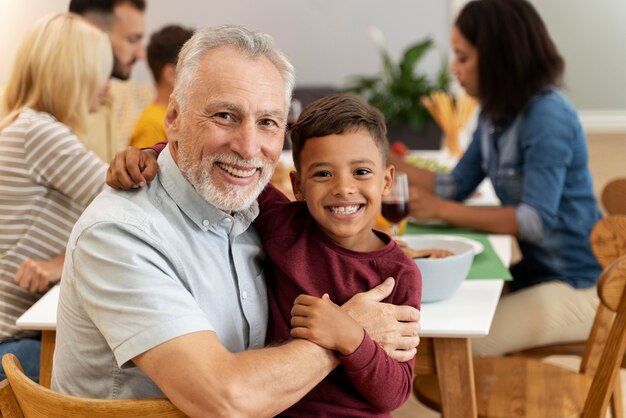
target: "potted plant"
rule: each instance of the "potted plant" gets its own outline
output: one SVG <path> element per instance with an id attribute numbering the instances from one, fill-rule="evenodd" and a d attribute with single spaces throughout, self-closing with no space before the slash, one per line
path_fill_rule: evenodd
<path id="1" fill-rule="evenodd" d="M 420 101 L 421 97 L 437 90 L 447 90 L 450 78 L 445 59 L 434 81 L 430 80 L 427 75 L 416 71 L 416 67 L 427 51 L 432 48 L 433 42 L 431 38 L 426 38 L 407 47 L 398 63 L 394 63 L 384 46 L 381 33 L 372 33 L 379 46 L 379 50 L 382 60 L 382 68 L 379 74 L 372 76 L 353 76 L 345 91 L 363 95 L 370 104 L 380 109 L 385 116 L 389 131 L 388 136 L 391 141 L 402 140 L 410 148 L 435 149 L 439 148 L 441 132 L 429 113 Z"/>

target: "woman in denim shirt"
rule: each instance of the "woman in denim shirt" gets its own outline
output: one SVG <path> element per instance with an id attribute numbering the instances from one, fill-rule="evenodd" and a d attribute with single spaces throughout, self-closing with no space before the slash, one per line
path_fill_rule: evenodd
<path id="1" fill-rule="evenodd" d="M 595 284 L 601 270 L 590 249 L 589 240 L 590 230 L 601 216 L 593 193 L 585 137 L 575 109 L 554 87 L 562 77 L 564 63 L 537 12 L 526 0 L 476 0 L 467 4 L 461 11 L 452 30 L 451 39 L 455 55 L 452 70 L 468 94 L 479 100 L 482 109 L 471 144 L 451 174 L 437 174 L 409 166 L 395 157 L 390 158 L 399 170 L 408 171 L 410 182 L 416 186 L 411 192 L 411 213 L 415 218 L 440 219 L 448 223 L 494 233 L 510 234 L 517 237 L 524 260 L 512 267 L 513 280 L 506 295 L 500 300 L 489 336 L 472 342 L 476 354 L 495 355 L 552 343 L 578 341 L 587 339 L 597 304 Z M 489 177 L 502 204 L 499 208 L 468 207 L 460 203 L 472 193 L 485 176 Z"/>

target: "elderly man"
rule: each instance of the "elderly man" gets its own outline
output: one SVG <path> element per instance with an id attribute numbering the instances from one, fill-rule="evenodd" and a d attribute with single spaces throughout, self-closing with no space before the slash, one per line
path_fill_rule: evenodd
<path id="1" fill-rule="evenodd" d="M 180 53 L 176 82 L 165 119 L 169 144 L 159 157 L 160 173 L 150 185 L 134 192 L 105 191 L 83 214 L 69 240 L 58 311 L 57 347 L 53 370 L 53 389 L 76 395 L 104 398 L 124 398 L 166 396 L 189 416 L 273 416 L 297 401 L 339 364 L 334 354 L 306 340 L 295 340 L 280 346 L 264 348 L 267 314 L 267 304 L 263 273 L 263 252 L 259 239 L 250 223 L 258 213 L 257 196 L 269 180 L 282 148 L 288 105 L 294 82 L 293 68 L 267 35 L 234 26 L 220 26 L 197 31 Z M 376 303 L 389 293 L 390 281 L 367 293 L 355 296 L 343 307 L 402 361 L 412 358 L 417 341 L 418 313 L 415 309 Z"/>
<path id="2" fill-rule="evenodd" d="M 78 14 L 108 34 L 114 54 L 114 66 L 111 76 L 118 80 L 128 80 L 135 63 L 146 56 L 143 41 L 145 30 L 145 0 L 70 0 L 69 11 Z M 129 142 L 130 133 L 141 112 L 151 99 L 152 93 L 150 86 L 145 87 L 132 84 L 114 81 L 103 105 L 97 113 L 91 115 L 87 131 L 88 135 L 82 139 L 84 144 L 105 161 L 110 161 L 118 150 L 125 147 Z"/>

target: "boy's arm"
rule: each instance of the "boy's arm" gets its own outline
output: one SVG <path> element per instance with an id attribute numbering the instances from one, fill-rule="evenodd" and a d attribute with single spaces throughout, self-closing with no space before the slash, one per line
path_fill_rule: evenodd
<path id="1" fill-rule="evenodd" d="M 110 164 L 106 178 L 106 184 L 115 189 L 124 190 L 143 187 L 154 179 L 158 171 L 157 157 L 167 144 L 167 142 L 159 142 L 150 148 L 140 149 L 130 146 L 123 150 L 117 152 Z"/>
<path id="2" fill-rule="evenodd" d="M 397 362 L 390 358 L 380 345 L 376 344 L 357 322 L 355 321 L 338 306 L 331 302 L 326 294 L 321 299 L 309 295 L 301 295 L 295 300 L 292 312 L 292 337 L 304 338 L 316 343 L 325 348 L 338 351 L 345 370 L 355 387 L 368 401 L 373 407 L 382 412 L 388 412 L 398 408 L 407 400 L 411 393 L 413 373 L 413 361 Z M 380 382 L 385 382 L 386 387 L 384 391 L 380 391 Z"/>
<path id="3" fill-rule="evenodd" d="M 398 362 L 390 358 L 380 345 L 373 341 L 366 332 L 361 344 L 355 352 L 347 356 L 340 355 L 339 358 L 353 385 L 369 402 L 373 407 L 382 412 L 389 412 L 398 408 L 405 403 L 411 394 L 413 377 L 414 359 L 404 362 Z M 381 390 L 381 384 L 384 384 L 384 390 Z"/>
<path id="4" fill-rule="evenodd" d="M 351 355 L 347 356 L 339 355 L 340 359 L 353 384 L 359 391 L 373 406 L 382 411 L 391 411 L 404 404 L 411 394 L 412 390 L 414 362 L 414 358 L 406 358 L 400 362 L 392 359 L 379 343 L 373 341 L 367 333 L 360 347 Z M 421 290 L 422 286 L 421 275 L 413 260 L 408 259 L 406 265 L 385 273 L 396 277 L 396 288 L 391 297 L 390 303 L 397 305 L 411 306 L 419 309 L 421 305 Z M 385 390 L 380 391 L 380 384 L 385 384 Z"/>

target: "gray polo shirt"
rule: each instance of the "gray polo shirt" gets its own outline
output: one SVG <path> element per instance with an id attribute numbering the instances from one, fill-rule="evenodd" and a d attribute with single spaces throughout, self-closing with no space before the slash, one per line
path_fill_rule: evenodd
<path id="1" fill-rule="evenodd" d="M 52 385 L 54 390 L 83 397 L 116 398 L 158 397 L 163 395 L 156 385 L 132 363 L 132 358 L 170 339 L 201 330 L 215 331 L 224 346 L 234 352 L 264 346 L 267 320 L 267 298 L 262 268 L 264 255 L 259 237 L 250 224 L 259 211 L 256 203 L 249 210 L 230 216 L 207 203 L 182 175 L 167 147 L 159 158 L 160 172 L 156 180 L 142 190 L 125 192 L 106 190 L 87 208 L 75 226 L 68 243 L 60 294 Z"/>

